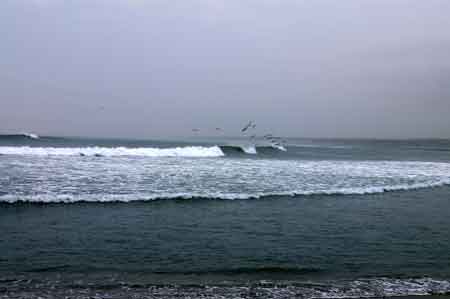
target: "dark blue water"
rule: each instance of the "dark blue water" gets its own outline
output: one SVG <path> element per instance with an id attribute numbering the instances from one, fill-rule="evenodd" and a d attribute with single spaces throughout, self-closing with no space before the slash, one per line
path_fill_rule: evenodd
<path id="1" fill-rule="evenodd" d="M 450 142 L 442 140 L 402 141 L 332 140 L 288 139 L 287 152 L 270 148 L 265 144 L 256 147 L 257 154 L 245 154 L 246 140 L 142 141 L 44 138 L 36 140 L 21 138 L 4 138 L 0 143 L 0 289 L 9 295 L 62 297 L 74 292 L 82 298 L 98 293 L 115 298 L 138 294 L 142 297 L 150 297 L 159 292 L 162 297 L 183 296 L 235 297 L 244 295 L 260 297 L 307 297 L 372 296 L 445 293 L 450 291 Z"/>

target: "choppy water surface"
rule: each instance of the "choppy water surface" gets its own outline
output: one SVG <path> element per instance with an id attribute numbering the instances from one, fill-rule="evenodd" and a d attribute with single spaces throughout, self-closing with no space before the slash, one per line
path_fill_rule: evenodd
<path id="1" fill-rule="evenodd" d="M 308 298 L 333 297 L 366 297 L 417 294 L 440 294 L 450 292 L 450 141 L 377 141 L 288 139 L 287 152 L 262 144 L 250 145 L 241 140 L 213 140 L 173 142 L 44 138 L 0 137 L 0 295 L 12 297 L 72 297 L 86 298 L 97 296 L 116 298 L 127 296 L 148 297 L 171 297 L 177 294 L 183 297 L 255 297 L 279 298 L 297 296 Z"/>

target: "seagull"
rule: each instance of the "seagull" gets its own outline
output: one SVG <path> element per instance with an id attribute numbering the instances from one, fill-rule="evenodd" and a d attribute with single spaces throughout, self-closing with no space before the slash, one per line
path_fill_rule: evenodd
<path id="1" fill-rule="evenodd" d="M 253 124 L 254 126 L 253 121 L 251 121 L 243 128 L 242 128 L 241 132 L 244 132 L 247 131 Z"/>

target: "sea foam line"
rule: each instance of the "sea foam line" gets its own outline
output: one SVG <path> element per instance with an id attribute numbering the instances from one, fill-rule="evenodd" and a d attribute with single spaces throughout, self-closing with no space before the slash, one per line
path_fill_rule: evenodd
<path id="1" fill-rule="evenodd" d="M 114 202 L 127 202 L 150 201 L 162 200 L 185 199 L 202 199 L 225 200 L 235 200 L 258 199 L 277 196 L 289 197 L 300 196 L 327 195 L 356 195 L 377 194 L 387 192 L 415 190 L 419 189 L 441 187 L 450 185 L 450 179 L 433 182 L 396 185 L 389 186 L 348 188 L 315 190 L 309 191 L 299 190 L 276 192 L 235 193 L 210 192 L 174 193 L 144 194 L 145 193 L 129 194 L 39 194 L 32 195 L 6 194 L 0 196 L 0 203 L 62 203 L 95 202 L 103 203 Z"/>
<path id="2" fill-rule="evenodd" d="M 109 282 L 106 291 L 102 284 L 89 283 L 89 281 L 78 280 L 74 289 L 74 283 L 68 286 L 60 281 L 45 280 L 30 280 L 25 277 L 21 279 L 8 279 L 3 284 L 7 291 L 4 298 L 18 298 L 14 295 L 20 294 L 22 298 L 36 297 L 40 294 L 46 296 L 50 294 L 57 298 L 64 297 L 91 298 L 96 297 L 121 298 L 127 297 L 152 298 L 195 298 L 199 297 L 206 298 L 234 298 L 253 297 L 258 293 L 258 298 L 302 298 L 306 299 L 329 298 L 376 298 L 400 296 L 437 295 L 448 295 L 450 291 L 450 284 L 449 280 L 428 278 L 400 279 L 383 278 L 361 279 L 350 281 L 321 281 L 317 283 L 310 281 L 305 283 L 295 282 L 258 281 L 242 284 L 192 284 L 187 285 L 161 284 L 157 285 L 141 284 L 129 284 L 122 280 L 120 282 L 113 279 Z M 42 285 L 50 286 L 44 293 L 42 290 Z M 9 288 L 14 292 L 8 292 Z"/>
<path id="3" fill-rule="evenodd" d="M 113 148 L 103 147 L 77 147 L 63 148 L 53 147 L 5 146 L 0 146 L 0 154 L 7 155 L 24 155 L 47 156 L 105 156 L 109 157 L 118 156 L 135 156 L 158 157 L 220 157 L 225 155 L 218 146 L 205 147 L 201 146 L 192 146 L 169 148 L 147 148 L 143 147 L 137 148 L 117 147 Z"/>

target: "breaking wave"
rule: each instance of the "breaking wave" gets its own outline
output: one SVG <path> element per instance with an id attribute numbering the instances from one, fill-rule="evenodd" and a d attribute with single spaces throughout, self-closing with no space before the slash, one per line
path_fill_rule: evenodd
<path id="1" fill-rule="evenodd" d="M 51 156 L 104 156 L 108 157 L 121 156 L 135 156 L 158 157 L 221 157 L 230 154 L 243 154 L 256 155 L 260 151 L 264 153 L 272 153 L 278 151 L 287 151 L 283 146 L 266 146 L 244 145 L 222 145 L 220 146 L 191 146 L 168 148 L 142 147 L 133 148 L 127 147 L 101 147 L 97 146 L 85 147 L 41 147 L 19 146 L 0 146 L 0 155 L 18 155 Z"/>
<path id="2" fill-rule="evenodd" d="M 143 147 L 139 148 L 115 147 L 116 148 L 100 147 L 82 147 L 78 148 L 74 147 L 69 147 L 63 148 L 53 147 L 5 146 L 0 146 L 0 154 L 7 155 L 24 155 L 47 156 L 103 156 L 107 157 L 122 156 L 135 156 L 158 157 L 220 157 L 225 155 L 218 146 L 205 147 L 201 146 L 193 146 L 169 148 L 147 148 Z"/>
<path id="3" fill-rule="evenodd" d="M 257 151 L 255 146 L 254 145 L 250 145 L 248 146 L 243 146 L 241 147 L 243 152 L 247 154 L 257 154 Z"/>
<path id="4" fill-rule="evenodd" d="M 0 140 L 8 140 L 25 139 L 39 139 L 40 137 L 39 135 L 32 133 L 20 133 L 18 134 L 0 134 Z"/>
<path id="5" fill-rule="evenodd" d="M 260 152 L 265 153 L 272 153 L 282 151 L 284 152 L 288 150 L 285 147 L 276 145 L 255 145 L 249 144 L 251 145 L 221 145 L 220 147 L 222 151 L 226 154 L 230 154 L 239 153 L 254 155 L 260 153 Z"/>
<path id="6" fill-rule="evenodd" d="M 40 138 L 39 135 L 32 133 L 22 133 L 23 136 L 33 139 L 38 139 Z"/>

